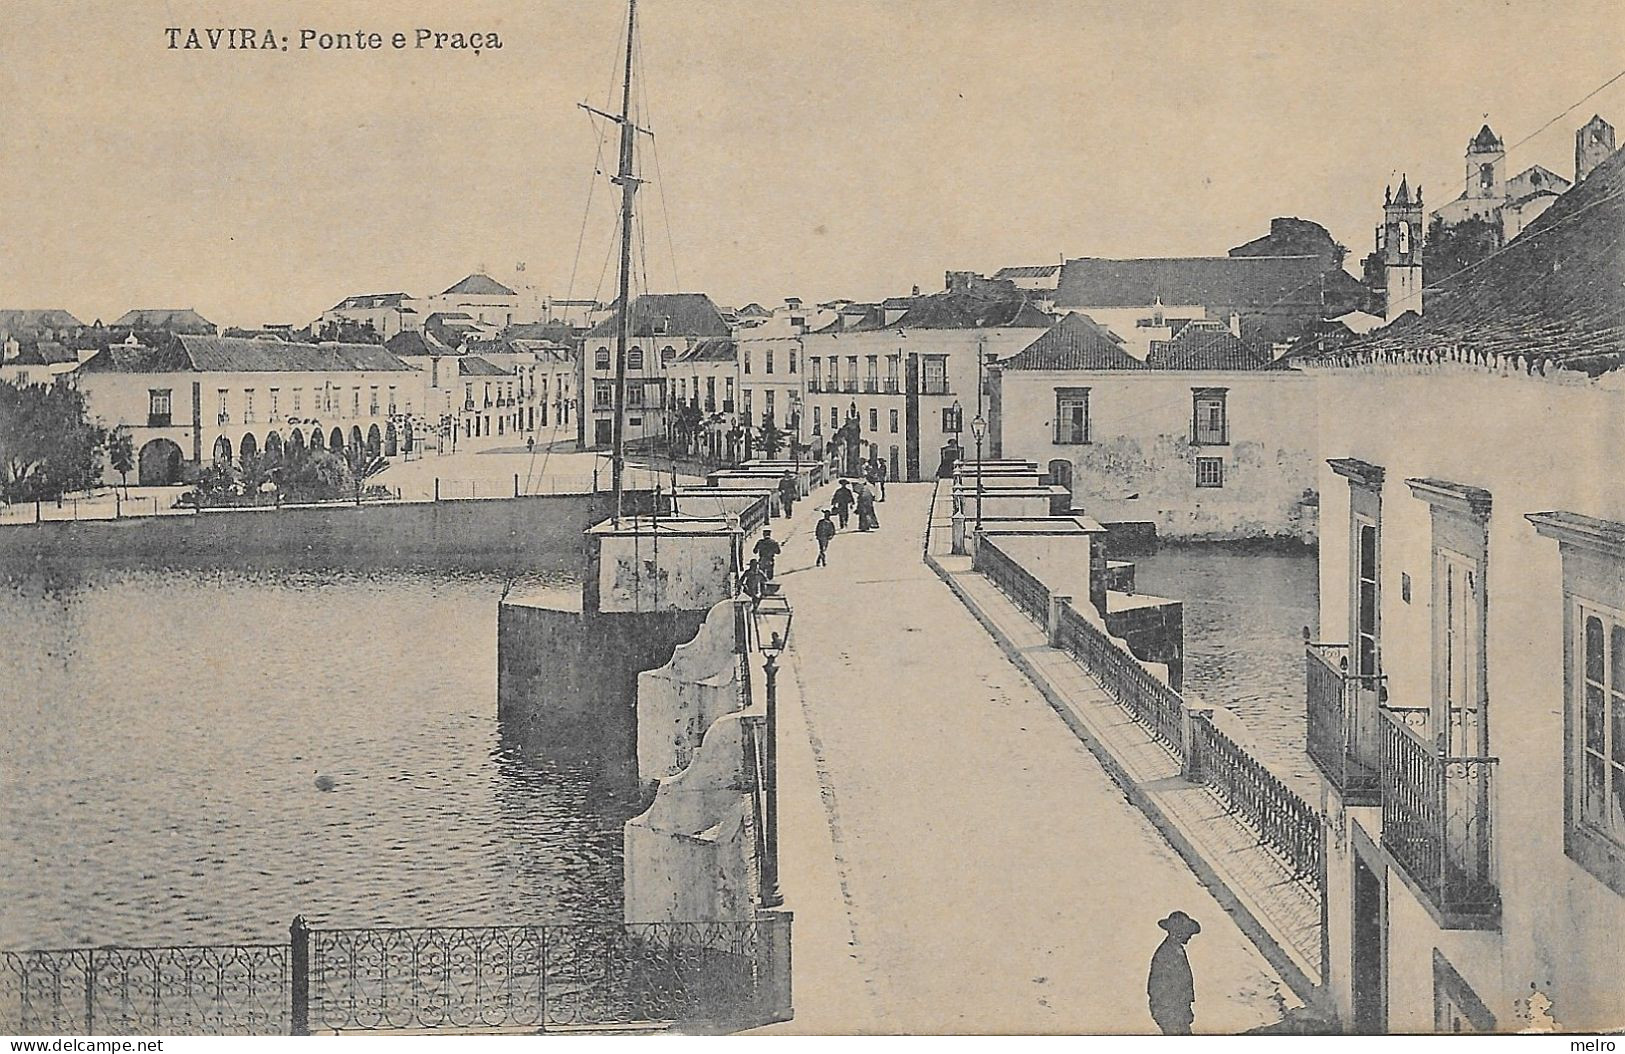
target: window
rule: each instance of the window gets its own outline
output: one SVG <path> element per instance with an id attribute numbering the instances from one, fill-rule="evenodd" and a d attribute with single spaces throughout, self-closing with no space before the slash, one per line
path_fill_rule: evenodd
<path id="1" fill-rule="evenodd" d="M 742 349 L 742 372 L 746 375 L 752 374 L 752 361 L 750 349 L 747 347 Z"/>
<path id="2" fill-rule="evenodd" d="M 828 361 L 828 390 L 832 392 L 839 390 L 839 359 L 835 356 L 831 356 Z"/>
<path id="3" fill-rule="evenodd" d="M 819 391 L 821 378 L 821 361 L 819 357 L 809 357 L 808 390 L 815 393 Z M 792 365 L 794 362 L 794 357 L 792 357 Z"/>
<path id="4" fill-rule="evenodd" d="M 676 353 L 674 348 L 668 345 L 660 350 L 660 361 L 663 366 L 671 363 L 674 359 Z"/>
<path id="5" fill-rule="evenodd" d="M 724 412 L 733 412 L 735 404 L 735 382 L 733 377 L 727 377 L 723 379 L 725 384 L 724 393 L 724 403 L 723 408 Z"/>
<path id="6" fill-rule="evenodd" d="M 630 371 L 634 370 L 639 371 L 644 370 L 644 357 L 642 349 L 638 348 L 633 348 L 628 350 L 627 355 L 627 369 Z"/>
<path id="7" fill-rule="evenodd" d="M 866 358 L 866 370 L 865 391 L 873 393 L 878 391 L 878 356 L 871 355 Z"/>
<path id="8" fill-rule="evenodd" d="M 713 375 L 706 377 L 705 408 L 707 412 L 716 412 L 716 379 Z"/>
<path id="9" fill-rule="evenodd" d="M 1494 164 L 1481 164 L 1479 168 L 1479 185 L 1485 196 L 1489 194 L 1493 188 L 1495 180 Z"/>
<path id="10" fill-rule="evenodd" d="M 360 417 L 360 408 L 361 390 L 359 386 L 352 388 L 352 411 L 351 416 L 356 417 Z M 250 394 L 247 401 L 251 404 L 252 398 Z M 251 414 L 251 408 L 247 412 Z"/>
<path id="11" fill-rule="evenodd" d="M 814 406 L 812 409 L 812 434 L 815 436 L 821 435 L 821 407 Z"/>
<path id="12" fill-rule="evenodd" d="M 642 385 L 629 383 L 626 389 L 626 406 L 629 408 L 642 408 L 644 404 L 643 397 L 644 393 Z"/>
<path id="13" fill-rule="evenodd" d="M 255 419 L 255 410 L 254 406 L 255 398 L 255 389 L 245 389 L 244 394 L 244 422 L 253 422 Z"/>
<path id="14" fill-rule="evenodd" d="M 439 388 L 439 358 L 434 356 L 431 360 L 431 387 Z"/>
<path id="15" fill-rule="evenodd" d="M 744 419 L 744 423 L 748 426 L 753 419 L 752 414 L 752 390 L 747 388 L 743 390 L 743 394 L 742 411 Z"/>
<path id="16" fill-rule="evenodd" d="M 397 391 L 396 386 L 392 385 L 388 387 L 388 396 L 387 411 L 389 415 L 394 416 L 397 411 Z"/>
<path id="17" fill-rule="evenodd" d="M 889 415 L 890 432 L 894 434 L 898 433 L 900 421 L 900 413 L 898 409 L 890 409 Z"/>
<path id="18" fill-rule="evenodd" d="M 606 379 L 593 379 L 593 407 L 598 410 L 614 408 L 614 383 Z"/>
<path id="19" fill-rule="evenodd" d="M 879 421 L 878 408 L 871 407 L 869 411 L 869 430 L 872 432 L 879 430 Z"/>
<path id="20" fill-rule="evenodd" d="M 923 394 L 934 395 L 945 395 L 949 392 L 946 369 L 947 356 L 925 356 L 922 361 L 921 390 Z"/>
<path id="21" fill-rule="evenodd" d="M 24 388 L 30 384 L 30 378 L 29 371 L 25 370 L 19 370 L 17 374 L 17 385 Z"/>
<path id="22" fill-rule="evenodd" d="M 224 424 L 229 420 L 227 404 L 227 389 L 217 389 L 217 418 L 218 422 Z"/>
<path id="23" fill-rule="evenodd" d="M 790 374 L 796 374 L 798 371 L 798 354 L 794 349 L 788 352 L 788 365 Z"/>
<path id="24" fill-rule="evenodd" d="M 957 434 L 961 432 L 963 427 L 963 407 L 949 406 L 942 409 L 942 432 L 949 434 Z"/>
<path id="25" fill-rule="evenodd" d="M 1054 428 L 1054 444 L 1084 444 L 1090 442 L 1089 419 L 1089 388 L 1057 388 L 1055 392 L 1056 404 Z"/>
<path id="26" fill-rule="evenodd" d="M 1193 420 L 1192 445 L 1224 445 L 1228 443 L 1227 417 L 1226 409 L 1227 389 L 1193 389 Z"/>
<path id="27" fill-rule="evenodd" d="M 846 392 L 856 392 L 858 388 L 858 357 L 854 355 L 847 357 L 847 367 Z"/>
<path id="28" fill-rule="evenodd" d="M 765 419 L 770 420 L 775 420 L 775 390 L 770 388 L 765 391 Z"/>
<path id="29" fill-rule="evenodd" d="M 370 386 L 369 393 L 369 416 L 377 416 L 379 411 L 379 390 L 378 386 Z"/>
<path id="30" fill-rule="evenodd" d="M 1196 487 L 1201 488 L 1222 488 L 1224 484 L 1224 463 L 1221 458 L 1211 457 L 1197 457 L 1196 462 Z"/>
<path id="31" fill-rule="evenodd" d="M 901 361 L 901 355 L 888 355 L 887 362 L 886 392 L 894 394 L 899 392 L 899 380 Z"/>
<path id="32" fill-rule="evenodd" d="M 1578 692 L 1575 704 L 1581 718 L 1577 737 L 1579 770 L 1581 774 L 1580 818 L 1583 825 L 1625 847 L 1625 617 L 1579 600 L 1576 611 L 1581 628 L 1578 644 L 1581 660 L 1576 675 Z"/>
<path id="33" fill-rule="evenodd" d="M 270 419 L 274 421 L 277 417 L 279 412 L 279 389 L 271 388 L 269 391 L 269 407 Z"/>
<path id="34" fill-rule="evenodd" d="M 171 424 L 172 408 L 172 389 L 149 390 L 149 427 L 166 427 Z"/>
<path id="35" fill-rule="evenodd" d="M 297 416 L 302 413 L 302 389 L 293 389 L 291 395 L 291 411 L 293 415 Z"/>
<path id="36" fill-rule="evenodd" d="M 1620 895 L 1625 895 L 1625 540 L 1625 525 L 1571 512 L 1547 512 L 1526 516 L 1542 536 L 1558 540 L 1563 580 L 1548 587 L 1552 601 L 1562 603 L 1567 642 L 1564 649 L 1565 817 L 1564 852 L 1586 871 Z"/>
<path id="37" fill-rule="evenodd" d="M 774 373 L 775 359 L 773 348 L 769 348 L 764 350 L 764 372 L 770 375 Z"/>
<path id="38" fill-rule="evenodd" d="M 595 369 L 600 370 L 606 370 L 610 369 L 610 351 L 606 348 L 600 348 L 595 351 Z"/>

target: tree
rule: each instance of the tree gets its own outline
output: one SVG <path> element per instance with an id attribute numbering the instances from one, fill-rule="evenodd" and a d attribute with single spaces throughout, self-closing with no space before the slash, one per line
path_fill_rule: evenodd
<path id="1" fill-rule="evenodd" d="M 119 473 L 127 497 L 128 493 L 127 474 L 135 468 L 135 454 L 133 440 L 127 426 L 120 424 L 108 437 L 107 450 L 110 464 L 113 470 Z"/>
<path id="2" fill-rule="evenodd" d="M 20 387 L 0 380 L 0 499 L 10 502 L 60 499 L 67 491 L 89 488 L 100 475 L 107 432 L 88 419 L 85 397 L 74 387 L 61 383 Z"/>
<path id="3" fill-rule="evenodd" d="M 1428 229 L 1422 256 L 1424 284 L 1430 286 L 1488 257 L 1500 247 L 1500 229 L 1498 225 L 1481 217 L 1473 216 L 1454 224 L 1445 224 L 1442 218 L 1435 216 Z"/>
<path id="4" fill-rule="evenodd" d="M 770 414 L 764 412 L 758 438 L 764 457 L 769 460 L 775 459 L 785 443 L 786 433 L 779 427 Z"/>

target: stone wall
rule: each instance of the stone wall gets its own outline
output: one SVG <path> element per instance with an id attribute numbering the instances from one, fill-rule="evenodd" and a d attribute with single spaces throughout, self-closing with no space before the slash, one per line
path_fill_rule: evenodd
<path id="1" fill-rule="evenodd" d="M 737 652 L 739 619 L 744 615 L 740 601 L 729 599 L 714 605 L 693 640 L 678 646 L 667 665 L 638 674 L 637 707 L 638 774 L 645 783 L 673 776 L 688 766 L 707 731 L 717 719 L 742 708 Z"/>

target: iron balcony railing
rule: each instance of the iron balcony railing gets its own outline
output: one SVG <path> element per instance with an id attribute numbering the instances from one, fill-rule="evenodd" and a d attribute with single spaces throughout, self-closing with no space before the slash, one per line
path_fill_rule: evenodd
<path id="1" fill-rule="evenodd" d="M 1275 851 L 1287 865 L 1296 879 L 1323 891 L 1324 827 L 1317 811 L 1220 730 L 1205 712 L 1192 712 L 1191 727 L 1192 777 L 1203 783 L 1226 807 L 1229 812 L 1258 834 L 1259 843 Z"/>
<path id="2" fill-rule="evenodd" d="M 1379 675 L 1368 676 L 1349 673 L 1350 645 L 1310 641 L 1305 630 L 1305 666 L 1307 754 L 1347 805 L 1374 805 L 1379 803 L 1383 747 L 1380 704 L 1386 697 L 1386 677 Z"/>
<path id="3" fill-rule="evenodd" d="M 1383 846 L 1430 903 L 1442 924 L 1449 928 L 1489 928 L 1498 924 L 1501 903 L 1495 868 L 1493 830 L 1496 757 L 1455 757 L 1423 737 L 1432 720 L 1426 708 L 1384 707 L 1384 747 L 1381 783 Z"/>
<path id="4" fill-rule="evenodd" d="M 789 1018 L 789 917 L 783 914 L 741 921 L 631 924 L 608 923 L 451 927 L 312 929 L 296 918 L 287 943 L 138 948 L 106 947 L 0 953 L 0 1031 L 9 1034 L 236 1035 L 393 1030 L 482 1030 L 694 1025 L 735 1029 Z"/>
<path id="5" fill-rule="evenodd" d="M 1059 644 L 1094 675 L 1106 692 L 1167 749 L 1183 762 L 1187 755 L 1184 733 L 1185 700 L 1171 686 L 1154 676 L 1142 662 L 1117 643 L 1104 631 L 1079 614 L 1068 603 L 1059 612 Z"/>
<path id="6" fill-rule="evenodd" d="M 895 378 L 888 378 L 885 382 L 885 386 L 884 391 L 888 394 L 895 394 L 899 393 L 899 381 Z"/>
<path id="7" fill-rule="evenodd" d="M 879 392 L 879 383 L 877 378 L 867 378 L 864 383 L 864 392 L 872 394 Z"/>

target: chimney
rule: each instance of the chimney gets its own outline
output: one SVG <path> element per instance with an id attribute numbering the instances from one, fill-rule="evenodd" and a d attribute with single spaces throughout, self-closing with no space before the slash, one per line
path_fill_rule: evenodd
<path id="1" fill-rule="evenodd" d="M 20 347 L 19 343 L 14 336 L 8 336 L 4 342 L 3 347 L 3 353 L 0 353 L 0 361 L 10 362 L 19 356 Z"/>
<path id="2" fill-rule="evenodd" d="M 1230 334 L 1240 340 L 1241 337 L 1241 317 L 1239 312 L 1232 310 L 1229 315 L 1229 330 Z"/>
<path id="3" fill-rule="evenodd" d="M 921 293 L 920 286 L 916 284 L 912 286 L 912 296 L 918 297 Z"/>

